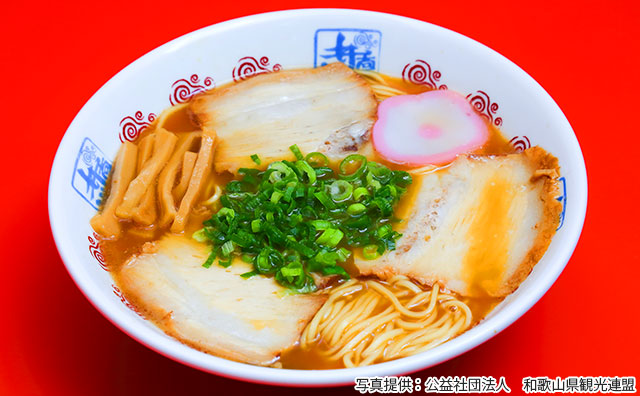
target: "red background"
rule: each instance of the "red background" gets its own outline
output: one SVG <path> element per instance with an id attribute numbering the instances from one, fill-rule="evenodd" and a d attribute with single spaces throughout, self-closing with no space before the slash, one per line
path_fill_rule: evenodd
<path id="1" fill-rule="evenodd" d="M 77 111 L 104 82 L 132 61 L 157 46 L 193 30 L 227 19 L 278 9 L 319 6 L 310 2 L 274 1 L 253 5 L 245 1 L 222 2 L 193 0 L 188 2 L 145 2 L 119 1 L 4 3 L 0 13 L 2 81 L 1 85 L 3 147 L 1 156 L 1 248 L 0 395 L 110 395 L 251 393 L 298 394 L 300 390 L 253 385 L 206 374 L 171 361 L 140 345 L 112 325 L 88 303 L 70 279 L 58 255 L 50 232 L 46 203 L 49 172 L 58 143 Z M 637 153 L 639 76 L 640 13 L 636 2 L 536 2 L 506 0 L 502 1 L 423 1 L 421 7 L 393 1 L 359 1 L 325 2 L 321 6 L 371 9 L 409 16 L 450 28 L 484 43 L 514 61 L 539 81 L 563 109 L 582 145 L 589 176 L 589 206 L 583 234 L 574 255 L 557 282 L 535 307 L 502 333 L 471 352 L 414 376 L 467 375 L 505 376 L 514 393 L 519 395 L 522 376 L 616 376 L 640 375 L 637 296 L 640 259 L 637 203 L 640 196 Z M 331 392 L 354 393 L 349 387 Z M 322 394 L 320 389 L 304 391 L 309 394 Z"/>

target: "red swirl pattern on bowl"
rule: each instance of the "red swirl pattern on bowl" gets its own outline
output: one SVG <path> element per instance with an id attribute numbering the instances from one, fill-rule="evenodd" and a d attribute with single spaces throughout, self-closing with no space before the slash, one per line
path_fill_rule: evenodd
<path id="1" fill-rule="evenodd" d="M 101 268 L 106 271 L 110 271 L 107 265 L 102 251 L 100 245 L 100 241 L 101 237 L 97 233 L 93 232 L 93 237 L 88 235 L 89 247 L 89 251 L 91 255 L 95 258 Z"/>
<path id="2" fill-rule="evenodd" d="M 121 290 L 116 286 L 114 284 L 110 285 L 112 286 L 113 292 L 126 307 L 130 309 L 141 317 L 144 318 L 144 317 L 135 306 L 128 301 Z"/>
<path id="3" fill-rule="evenodd" d="M 469 93 L 466 97 L 473 107 L 485 118 L 491 123 L 497 126 L 501 126 L 504 120 L 500 117 L 494 117 L 499 108 L 498 103 L 494 102 L 492 104 L 490 97 L 485 91 L 479 90 L 474 93 Z"/>
<path id="4" fill-rule="evenodd" d="M 134 142 L 142 131 L 147 127 L 155 120 L 157 116 L 153 113 L 149 113 L 145 120 L 144 114 L 140 111 L 138 111 L 132 116 L 127 116 L 123 118 L 120 122 L 121 129 L 119 135 L 120 140 L 123 144 L 125 141 Z"/>
<path id="5" fill-rule="evenodd" d="M 253 57 L 248 56 L 240 59 L 232 71 L 233 81 L 236 82 L 261 74 L 265 73 L 278 71 L 282 69 L 281 65 L 277 63 L 270 67 L 270 62 L 268 56 L 263 56 L 258 60 Z"/>
<path id="6" fill-rule="evenodd" d="M 433 89 L 447 89 L 447 86 L 443 84 L 439 85 L 438 84 L 442 75 L 439 70 L 433 70 L 429 63 L 420 59 L 418 59 L 405 65 L 402 71 L 402 77 L 405 82 L 421 85 L 425 85 Z"/>
<path id="7" fill-rule="evenodd" d="M 197 74 L 192 74 L 189 79 L 179 79 L 172 84 L 171 90 L 172 92 L 169 97 L 170 104 L 173 105 L 179 104 L 187 102 L 190 98 L 196 94 L 215 87 L 214 81 L 212 77 L 206 77 L 201 81 Z"/>
<path id="8" fill-rule="evenodd" d="M 531 147 L 531 143 L 528 137 L 523 135 L 524 136 L 514 136 L 509 142 L 515 149 L 517 152 L 521 152 Z"/>

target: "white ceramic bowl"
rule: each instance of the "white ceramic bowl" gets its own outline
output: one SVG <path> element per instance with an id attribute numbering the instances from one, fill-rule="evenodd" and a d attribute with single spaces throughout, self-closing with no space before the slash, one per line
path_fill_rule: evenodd
<path id="1" fill-rule="evenodd" d="M 55 242 L 70 274 L 83 293 L 102 314 L 130 336 L 167 357 L 211 373 L 254 382 L 300 386 L 348 384 L 357 376 L 394 375 L 416 371 L 450 359 L 482 343 L 512 323 L 530 308 L 550 287 L 566 265 L 578 240 L 585 216 L 587 197 L 586 171 L 580 148 L 569 123 L 551 97 L 529 75 L 498 53 L 462 35 L 424 22 L 387 14 L 352 10 L 321 9 L 285 11 L 251 16 L 214 25 L 183 36 L 150 52 L 125 68 L 102 87 L 79 112 L 61 141 L 51 172 L 49 191 L 49 214 Z M 89 219 L 95 212 L 101 188 L 121 140 L 133 138 L 166 107 L 185 100 L 194 93 L 255 74 L 286 68 L 310 67 L 339 58 L 347 63 L 440 88 L 448 87 L 469 96 L 469 100 L 519 148 L 540 145 L 558 157 L 561 164 L 564 212 L 562 224 L 545 255 L 522 285 L 477 326 L 458 337 L 430 351 L 394 361 L 362 368 L 319 371 L 288 370 L 260 367 L 229 361 L 194 350 L 167 336 L 152 324 L 137 315 L 113 283 L 99 250 L 99 242 L 89 225 Z"/>

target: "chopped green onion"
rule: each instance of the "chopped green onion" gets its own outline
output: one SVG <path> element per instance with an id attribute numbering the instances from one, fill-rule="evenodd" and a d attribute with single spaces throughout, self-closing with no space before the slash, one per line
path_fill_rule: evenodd
<path id="1" fill-rule="evenodd" d="M 222 253 L 224 257 L 228 257 L 235 249 L 234 245 L 232 241 L 228 241 L 222 245 L 221 250 Z"/>
<path id="2" fill-rule="evenodd" d="M 232 263 L 232 259 L 231 257 L 227 260 L 218 260 L 218 265 L 223 267 L 225 268 L 229 267 Z"/>
<path id="3" fill-rule="evenodd" d="M 241 247 L 250 247 L 255 243 L 255 239 L 253 235 L 244 230 L 239 230 L 230 236 L 231 241 L 237 245 Z"/>
<path id="4" fill-rule="evenodd" d="M 348 249 L 342 248 L 341 248 L 336 251 L 337 255 L 338 253 L 339 261 L 344 262 L 350 257 L 351 253 Z"/>
<path id="5" fill-rule="evenodd" d="M 381 197 L 373 199 L 373 203 L 380 209 L 382 216 L 387 217 L 391 215 L 393 211 L 393 209 L 390 203 L 385 199 Z"/>
<path id="6" fill-rule="evenodd" d="M 335 265 L 340 260 L 341 256 L 337 251 L 335 252 L 323 249 L 318 252 L 313 258 L 313 264 L 318 264 L 323 267 L 326 266 L 331 266 Z"/>
<path id="7" fill-rule="evenodd" d="M 217 215 L 221 217 L 222 216 L 227 217 L 228 220 L 233 219 L 235 216 L 235 212 L 234 210 L 229 208 L 223 207 L 217 213 Z"/>
<path id="8" fill-rule="evenodd" d="M 305 158 L 305 159 L 311 166 L 315 168 L 322 167 L 326 167 L 329 165 L 329 161 L 327 157 L 323 154 L 319 152 L 313 152 L 308 154 Z"/>
<path id="9" fill-rule="evenodd" d="M 322 268 L 322 274 L 325 275 L 334 275 L 332 274 L 341 275 L 344 279 L 348 279 L 350 278 L 348 274 L 343 267 L 336 265 L 332 266 L 326 266 Z"/>
<path id="10" fill-rule="evenodd" d="M 335 209 L 336 205 L 335 204 L 329 197 L 326 193 L 325 193 L 321 191 L 319 192 L 314 193 L 314 195 L 323 206 L 328 209 Z"/>
<path id="11" fill-rule="evenodd" d="M 325 230 L 332 227 L 332 223 L 326 220 L 313 220 L 312 222 L 311 220 L 311 225 L 317 230 Z"/>
<path id="12" fill-rule="evenodd" d="M 247 279 L 259 274 L 258 273 L 257 271 L 250 271 L 245 273 L 244 273 L 240 275 L 242 278 Z"/>
<path id="13" fill-rule="evenodd" d="M 275 190 L 272 194 L 270 200 L 270 202 L 275 204 L 285 195 L 279 191 Z"/>
<path id="14" fill-rule="evenodd" d="M 379 228 L 378 227 L 377 233 L 380 238 L 384 238 L 392 232 L 392 227 L 388 224 L 386 224 Z"/>
<path id="15" fill-rule="evenodd" d="M 344 180 L 335 180 L 329 187 L 329 192 L 332 199 L 336 202 L 341 202 L 346 200 L 350 198 L 353 190 L 353 186 L 348 182 Z"/>
<path id="16" fill-rule="evenodd" d="M 284 193 L 283 197 L 286 202 L 290 202 L 292 197 L 295 190 L 295 187 L 293 186 L 288 186 Z"/>
<path id="17" fill-rule="evenodd" d="M 286 277 L 290 277 L 299 276 L 303 274 L 303 270 L 302 267 L 297 267 L 291 268 L 287 267 L 283 267 L 281 270 L 282 275 Z"/>
<path id="18" fill-rule="evenodd" d="M 374 179 L 371 173 L 367 173 L 365 178 L 367 183 L 367 186 L 372 188 L 375 191 L 379 190 L 382 186 L 382 185 L 378 180 Z"/>
<path id="19" fill-rule="evenodd" d="M 390 195 L 394 198 L 397 196 L 397 188 L 393 185 L 386 185 L 388 186 L 384 186 L 389 190 Z"/>
<path id="20" fill-rule="evenodd" d="M 386 184 L 391 180 L 392 174 L 391 170 L 385 166 L 376 162 L 369 162 L 367 165 L 367 169 L 372 176 L 381 183 Z"/>
<path id="21" fill-rule="evenodd" d="M 256 154 L 254 154 L 250 156 L 250 157 L 255 164 L 257 165 L 261 165 L 261 161 L 258 155 Z"/>
<path id="22" fill-rule="evenodd" d="M 363 197 L 371 195 L 369 193 L 369 192 L 366 187 L 359 187 L 355 189 L 353 193 L 353 197 L 355 201 L 360 201 Z"/>
<path id="23" fill-rule="evenodd" d="M 210 255 L 208 256 L 207 260 L 203 263 L 203 267 L 206 268 L 210 268 L 214 261 L 216 257 L 215 251 L 212 251 Z"/>
<path id="24" fill-rule="evenodd" d="M 357 215 L 362 213 L 366 211 L 366 206 L 360 203 L 355 203 L 350 205 L 347 209 L 347 213 L 351 215 Z"/>
<path id="25" fill-rule="evenodd" d="M 262 249 L 256 258 L 255 263 L 255 267 L 258 272 L 264 274 L 270 274 L 275 272 L 278 268 L 284 264 L 284 258 L 279 252 L 272 248 L 267 247 Z"/>
<path id="26" fill-rule="evenodd" d="M 333 173 L 334 173 L 332 169 L 327 167 L 317 167 L 319 168 L 315 168 L 315 171 L 318 179 L 321 179 L 328 176 L 333 175 Z"/>
<path id="27" fill-rule="evenodd" d="M 357 154 L 352 154 L 343 159 L 339 166 L 339 174 L 340 178 L 351 181 L 356 179 L 362 175 L 366 169 L 367 165 L 367 159 L 363 155 Z M 352 170 L 357 164 L 355 171 Z"/>
<path id="28" fill-rule="evenodd" d="M 392 181 L 394 183 L 400 187 L 406 187 L 410 184 L 412 183 L 412 178 L 410 174 L 408 172 L 404 171 L 393 171 Z"/>
<path id="29" fill-rule="evenodd" d="M 225 267 L 240 259 L 252 265 L 254 269 L 241 275 L 246 278 L 259 274 L 270 276 L 291 293 L 309 293 L 317 289 L 311 274 L 336 275 L 348 280 L 349 275 L 341 265 L 351 256 L 353 247 L 363 248 L 363 255 L 370 260 L 396 248 L 396 241 L 401 235 L 391 227 L 399 220 L 393 216 L 394 208 L 411 182 L 411 176 L 403 171 L 393 171 L 358 154 L 350 155 L 340 162 L 337 171 L 329 167 L 329 159 L 323 154 L 317 152 L 304 156 L 295 144 L 290 149 L 296 157 L 295 163 L 285 160 L 270 163 L 264 171 L 256 168 L 242 168 L 238 170 L 238 179 L 228 182 L 219 200 L 221 209 L 204 222 L 201 229 L 193 233 L 193 239 L 210 245 L 212 249 L 203 266 L 209 268 L 215 262 Z M 258 164 L 259 159 L 256 155 L 251 158 Z"/>
<path id="30" fill-rule="evenodd" d="M 282 180 L 288 180 L 296 177 L 295 173 L 292 168 L 287 165 L 282 161 L 276 162 L 270 164 L 267 169 L 270 171 L 272 171 L 269 176 L 269 180 L 272 184 Z"/>
<path id="31" fill-rule="evenodd" d="M 292 262 L 275 273 L 275 278 L 282 284 L 301 293 L 308 293 L 317 290 L 317 288 L 313 280 L 304 270 L 300 262 Z"/>
<path id="32" fill-rule="evenodd" d="M 316 182 L 317 176 L 316 172 L 307 161 L 297 161 L 295 165 L 298 169 L 299 170 L 306 175 L 307 179 L 306 183 L 304 183 L 308 185 L 312 185 Z"/>
<path id="33" fill-rule="evenodd" d="M 300 161 L 304 159 L 304 157 L 301 152 L 299 148 L 296 144 L 293 145 L 288 148 L 292 151 L 292 153 L 295 155 L 296 159 Z"/>
<path id="34" fill-rule="evenodd" d="M 344 237 L 344 233 L 338 229 L 333 228 L 329 228 L 324 230 L 322 234 L 317 238 L 316 243 L 326 246 L 331 247 L 335 247 L 342 239 Z"/>
<path id="35" fill-rule="evenodd" d="M 201 228 L 203 229 L 198 230 L 193 233 L 192 238 L 198 242 L 203 243 L 201 242 L 206 242 L 208 239 L 207 234 L 206 236 L 205 228 Z"/>
<path id="36" fill-rule="evenodd" d="M 312 257 L 314 253 L 314 249 L 312 249 L 298 242 L 294 241 L 289 241 L 286 246 L 300 253 L 302 256 L 307 257 Z"/>
<path id="37" fill-rule="evenodd" d="M 287 241 L 287 237 L 278 227 L 271 223 L 266 223 L 264 227 L 266 235 L 271 243 L 274 244 L 285 245 Z"/>
<path id="38" fill-rule="evenodd" d="M 381 255 L 378 252 L 378 246 L 376 245 L 368 245 L 363 248 L 363 257 L 368 260 L 372 260 L 377 258 Z"/>

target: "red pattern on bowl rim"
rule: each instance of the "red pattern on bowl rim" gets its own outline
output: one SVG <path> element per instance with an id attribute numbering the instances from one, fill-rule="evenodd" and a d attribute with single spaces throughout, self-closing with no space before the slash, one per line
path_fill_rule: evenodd
<path id="1" fill-rule="evenodd" d="M 172 93 L 170 94 L 169 99 L 171 106 L 187 102 L 191 97 L 201 92 L 215 88 L 215 83 L 213 78 L 208 76 L 204 78 L 201 82 L 197 74 L 192 74 L 189 79 L 180 79 L 174 82 L 171 87 Z"/>
<path id="2" fill-rule="evenodd" d="M 405 65 L 401 74 L 403 81 L 419 85 L 425 85 L 433 89 L 447 89 L 447 85 L 442 84 L 438 85 L 440 79 L 442 75 L 439 70 L 433 70 L 429 63 L 420 59 L 418 59 Z"/>
<path id="3" fill-rule="evenodd" d="M 248 56 L 240 58 L 237 63 L 232 72 L 233 81 L 236 82 L 261 74 L 278 71 L 282 69 L 282 66 L 278 63 L 277 63 L 270 67 L 270 62 L 268 56 L 262 56 L 258 61 L 255 57 Z"/>
<path id="4" fill-rule="evenodd" d="M 101 268 L 106 271 L 109 271 L 108 265 L 105 261 L 105 258 L 101 248 L 100 243 L 101 238 L 100 235 L 93 231 L 93 236 L 88 236 L 89 247 L 89 251 L 91 255 L 95 258 Z"/>
<path id="5" fill-rule="evenodd" d="M 147 128 L 157 117 L 157 115 L 153 113 L 149 113 L 146 118 L 146 121 L 142 111 L 136 111 L 134 116 L 125 116 L 120 122 L 120 132 L 119 137 L 121 142 L 124 143 L 125 141 L 134 142 L 143 130 Z"/>
<path id="6" fill-rule="evenodd" d="M 120 301 L 128 308 L 137 314 L 144 319 L 146 319 L 144 317 L 136 307 L 128 301 L 121 290 L 114 284 L 112 284 L 113 293 L 117 296 Z"/>
<path id="7" fill-rule="evenodd" d="M 523 135 L 524 136 L 515 136 L 508 142 L 514 147 L 517 152 L 521 152 L 531 147 L 531 143 L 529 138 L 527 136 Z"/>
<path id="8" fill-rule="evenodd" d="M 492 104 L 490 97 L 485 91 L 479 90 L 474 93 L 469 93 L 466 97 L 471 104 L 483 117 L 496 126 L 501 126 L 504 120 L 500 117 L 494 117 L 499 108 L 498 103 L 494 102 Z"/>

